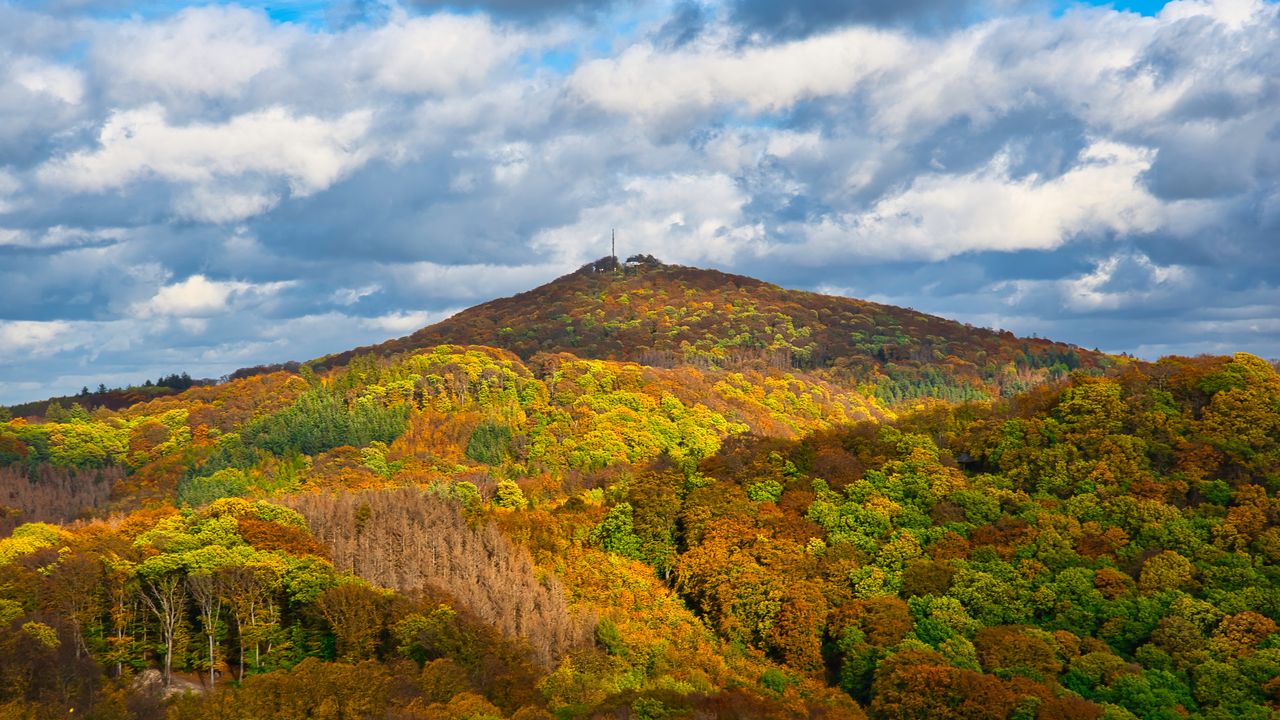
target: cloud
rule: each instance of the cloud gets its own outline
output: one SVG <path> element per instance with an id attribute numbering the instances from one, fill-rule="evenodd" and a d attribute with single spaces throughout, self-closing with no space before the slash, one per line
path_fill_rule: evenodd
<path id="1" fill-rule="evenodd" d="M 184 8 L 173 16 L 156 21 L 136 19 L 112 26 L 94 45 L 91 54 L 91 65 L 104 79 L 112 95 L 126 102 L 148 97 L 190 94 L 212 98 L 234 98 L 259 74 L 281 69 L 293 34 L 273 31 L 265 13 L 231 5 Z"/>
<path id="2" fill-rule="evenodd" d="M 529 21 L 544 21 L 566 14 L 578 14 L 594 10 L 600 11 L 613 4 L 613 0 L 422 0 L 410 0 L 411 5 L 429 9 L 445 8 L 478 11 Z"/>
<path id="3" fill-rule="evenodd" d="M 710 19 L 709 9 L 694 0 L 682 0 L 673 7 L 671 16 L 663 22 L 657 33 L 660 43 L 665 46 L 673 48 L 679 48 L 693 41 L 707 29 Z"/>
<path id="4" fill-rule="evenodd" d="M 1091 311 L 1129 308 L 1190 289 L 1190 274 L 1186 268 L 1177 265 L 1161 266 L 1154 263 L 1147 256 L 1140 254 L 1121 254 L 1106 259 L 1096 264 L 1093 271 L 1080 277 L 1063 281 L 1063 292 L 1068 308 Z"/>
<path id="5" fill-rule="evenodd" d="M 771 46 L 741 48 L 725 47 L 685 47 L 671 52 L 643 43 L 631 46 L 616 57 L 590 61 L 575 71 L 568 85 L 583 101 L 610 112 L 625 113 L 645 118 L 658 118 L 675 114 L 700 113 L 716 107 L 741 108 L 754 113 L 786 110 L 805 98 L 849 93 L 861 83 L 903 60 L 910 53 L 910 44 L 900 35 L 864 28 L 854 28 L 835 33 Z"/>
<path id="6" fill-rule="evenodd" d="M 463 15 L 441 14 L 423 18 L 398 16 L 396 20 L 371 32 L 354 51 L 355 59 L 379 87 L 398 93 L 450 93 L 476 84 L 531 43 L 531 38 L 521 33 L 501 29 L 483 15 Z"/>
<path id="7" fill-rule="evenodd" d="M 231 186 L 214 187 L 198 185 L 178 197 L 174 203 L 174 210 L 179 216 L 198 221 L 222 224 L 241 221 L 266 212 L 280 201 L 280 195 L 276 193 L 238 190 Z"/>
<path id="8" fill-rule="evenodd" d="M 338 304 L 346 306 L 354 305 L 362 299 L 381 291 L 381 286 L 375 283 L 356 288 L 341 288 L 333 293 L 333 301 Z"/>
<path id="9" fill-rule="evenodd" d="M 1148 234 L 1165 227 L 1171 220 L 1192 221 L 1195 215 L 1165 206 L 1145 189 L 1139 179 L 1151 166 L 1151 150 L 1106 142 L 1096 142 L 1085 148 L 1074 167 L 1056 178 L 1042 178 L 1034 174 L 1013 178 L 1009 171 L 1010 157 L 1004 152 L 978 171 L 961 175 L 932 173 L 918 176 L 908 187 L 881 199 L 864 212 L 837 215 L 804 229 L 812 261 L 819 262 L 836 253 L 893 260 L 914 259 L 940 261 L 960 254 L 983 251 L 1052 250 L 1079 236 Z M 793 253 L 789 246 L 774 246 L 773 252 Z M 1184 225 L 1178 231 L 1194 230 Z"/>
<path id="10" fill-rule="evenodd" d="M 633 252 L 657 255 L 670 261 L 691 264 L 711 262 L 728 263 L 739 253 L 758 245 L 762 238 L 762 228 L 746 220 L 742 211 L 750 198 L 727 176 L 720 174 L 633 178 L 621 184 L 622 197 L 608 204 L 585 208 L 574 223 L 541 232 L 531 240 L 534 247 L 548 252 L 567 263 L 577 264 L 608 255 L 608 239 L 611 228 L 622 228 L 620 255 L 625 256 Z"/>
<path id="11" fill-rule="evenodd" d="M 1167 4 L 1160 12 L 1160 17 L 1167 21 L 1173 21 L 1203 17 L 1209 18 L 1236 30 L 1247 23 L 1260 13 L 1262 5 L 1255 0 L 1176 0 Z"/>
<path id="12" fill-rule="evenodd" d="M 126 235 L 124 230 L 117 228 L 90 229 L 61 226 L 53 226 L 36 235 L 26 231 L 0 228 L 0 247 L 13 247 L 50 249 L 99 244 L 112 244 L 120 241 Z"/>
<path id="13" fill-rule="evenodd" d="M 981 2 L 973 0 L 863 0 L 857 3 L 838 0 L 792 0 L 788 2 L 773 2 L 769 0 L 732 0 L 729 4 L 732 19 L 750 32 L 772 37 L 792 37 L 808 35 L 846 24 L 901 24 L 927 28 L 944 28 L 972 20 L 991 10 L 1021 4 L 1016 2 Z"/>
<path id="14" fill-rule="evenodd" d="M 244 305 L 271 297 L 294 284 L 290 281 L 256 284 L 239 281 L 213 281 L 202 275 L 193 275 L 183 281 L 161 287 L 149 300 L 135 305 L 131 313 L 138 317 L 171 316 L 182 318 L 201 318 L 228 312 L 238 305 L 238 310 L 245 310 Z"/>
<path id="15" fill-rule="evenodd" d="M 394 334 L 405 334 L 447 317 L 447 314 L 422 311 L 414 312 L 396 312 L 377 317 L 364 319 L 361 323 L 366 327 Z"/>
<path id="16" fill-rule="evenodd" d="M 379 270 L 388 277 L 397 295 L 411 297 L 419 301 L 433 301 L 438 307 L 442 302 L 452 304 L 459 300 L 477 302 L 487 298 L 520 292 L 550 280 L 576 267 L 570 263 L 511 265 L 489 264 L 445 264 L 433 262 L 415 262 L 385 266 Z"/>
<path id="17" fill-rule="evenodd" d="M 271 205 L 262 194 L 224 196 L 220 201 L 227 209 L 200 210 L 213 196 L 208 184 L 236 180 L 284 180 L 295 196 L 305 196 L 323 190 L 370 158 L 373 152 L 363 144 L 373 119 L 370 111 L 353 111 L 330 120 L 312 116 L 299 116 L 284 107 L 272 107 L 237 116 L 223 123 L 170 124 L 164 107 L 152 104 L 142 108 L 112 113 L 106 120 L 98 136 L 97 149 L 77 151 L 49 161 L 40 167 L 36 176 L 44 184 L 76 192 L 99 192 L 120 188 L 142 180 L 153 179 L 196 187 L 196 195 L 182 201 L 179 207 L 198 218 L 219 221 L 255 208 L 259 211 Z"/>
<path id="18" fill-rule="evenodd" d="M 77 346 L 74 341 L 68 340 L 73 328 L 70 323 L 63 321 L 38 322 L 30 321 L 0 321 L 0 352 L 10 355 L 34 351 L 35 355 L 50 354 Z"/>
<path id="19" fill-rule="evenodd" d="M 22 188 L 22 182 L 12 173 L 0 167 L 0 214 L 11 212 L 19 207 L 23 202 L 19 195 Z"/>
<path id="20" fill-rule="evenodd" d="M 992 291 L 1003 294 L 1005 304 L 1015 306 L 1025 303 L 1028 297 L 1056 298 L 1068 312 L 1092 314 L 1125 309 L 1131 312 L 1173 307 L 1185 304 L 1187 299 L 1206 289 L 1198 286 L 1194 273 L 1190 268 L 1178 265 L 1159 265 L 1141 252 L 1123 251 L 1093 262 L 1090 270 L 1075 276 L 1052 280 L 1018 280 L 994 284 Z"/>
<path id="21" fill-rule="evenodd" d="M 67 105 L 77 105 L 82 101 L 85 90 L 85 85 L 82 73 L 73 68 L 45 62 L 29 57 L 17 59 L 11 70 L 13 79 L 15 83 L 34 95 L 45 95 Z"/>
<path id="22" fill-rule="evenodd" d="M 620 254 L 651 253 L 666 261 L 720 267 L 793 287 L 822 288 L 1107 349 L 1144 352 L 1238 349 L 1280 356 L 1280 290 L 1280 99 L 1279 4 L 1249 0 L 1180 0 L 1152 16 L 1092 5 L 1013 0 L 761 3 L 749 0 L 587 4 L 569 0 L 347 5 L 290 16 L 238 4 L 180 6 L 56 0 L 0 6 L 0 162 L 0 322 L 5 327 L 0 402 L 77 390 L 92 377 L 141 379 L 180 370 L 213 377 L 245 365 L 318 356 L 405 333 L 463 307 L 538 285 L 607 253 L 609 230 L 617 227 Z"/>

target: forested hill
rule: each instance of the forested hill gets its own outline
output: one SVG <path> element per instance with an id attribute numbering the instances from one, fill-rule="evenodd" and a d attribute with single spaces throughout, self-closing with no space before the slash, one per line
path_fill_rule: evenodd
<path id="1" fill-rule="evenodd" d="M 533 290 L 473 307 L 403 338 L 322 358 L 313 363 L 318 369 L 342 365 L 363 354 L 389 355 L 445 343 L 496 345 L 527 359 L 540 352 L 570 352 L 583 358 L 628 360 L 656 366 L 747 367 L 802 370 L 842 384 L 861 386 L 887 402 L 924 395 L 960 401 L 1008 395 L 1079 368 L 1096 369 L 1114 362 L 1109 356 L 1064 343 L 1015 337 L 1012 333 L 981 328 L 911 310 L 854 299 L 786 289 L 756 279 L 712 270 L 664 264 L 648 256 L 636 256 L 624 264 L 607 257 Z"/>
<path id="2" fill-rule="evenodd" d="M 651 719 L 1000 720 L 1269 720 L 1280 704 L 1280 371 L 1248 354 L 1131 363 L 1099 376 L 1080 371 L 1000 401 L 882 403 L 805 373 L 653 366 L 540 351 L 527 360 L 499 347 L 441 345 L 391 357 L 364 355 L 325 372 L 279 370 L 194 387 L 119 410 L 73 406 L 56 417 L 0 420 L 0 719 L 88 717 L 187 720 L 422 719 L 566 720 Z"/>

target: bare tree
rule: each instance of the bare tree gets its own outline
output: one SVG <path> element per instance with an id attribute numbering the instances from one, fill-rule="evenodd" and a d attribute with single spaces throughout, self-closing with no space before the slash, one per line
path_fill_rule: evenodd
<path id="1" fill-rule="evenodd" d="M 216 652 L 217 648 L 216 640 L 217 626 L 220 619 L 224 600 L 220 585 L 212 573 L 203 572 L 190 574 L 186 580 L 187 586 L 198 607 L 201 622 L 208 645 L 210 690 L 215 687 Z"/>
<path id="2" fill-rule="evenodd" d="M 590 643 L 592 623 L 570 610 L 563 587 L 553 575 L 541 578 L 526 550 L 511 543 L 495 526 L 470 527 L 456 502 L 412 487 L 332 496 L 314 494 L 294 496 L 286 501 L 306 517 L 316 536 L 330 547 L 335 568 L 354 572 L 370 582 L 404 592 L 427 590 L 446 593 L 464 608 L 509 637 L 525 639 L 542 665 L 552 667 L 565 652 Z M 357 512 L 366 519 L 357 521 Z"/>
<path id="3" fill-rule="evenodd" d="M 175 637 L 186 606 L 186 594 L 182 576 L 176 572 L 166 572 L 145 581 L 140 594 L 143 603 L 157 618 L 165 644 L 164 679 L 166 688 L 171 686 L 172 676 L 171 668 Z"/>
<path id="4" fill-rule="evenodd" d="M 22 462 L 0 467 L 0 537 L 8 536 L 19 524 L 34 522 L 66 522 L 93 514 L 107 506 L 115 482 L 124 477 L 123 469 L 117 467 L 78 469 L 57 468 L 46 464 L 30 470 Z"/>

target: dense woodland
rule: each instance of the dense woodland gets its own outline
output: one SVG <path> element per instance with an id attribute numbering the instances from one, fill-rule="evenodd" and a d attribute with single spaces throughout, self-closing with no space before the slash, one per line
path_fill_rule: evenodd
<path id="1" fill-rule="evenodd" d="M 758 362 L 692 344 L 712 360 L 653 354 L 625 361 L 593 344 L 570 354 L 555 334 L 531 347 L 442 344 L 346 357 L 343 362 L 278 368 L 156 396 L 125 408 L 62 406 L 50 417 L 16 417 L 0 426 L 0 718 L 653 718 L 1271 718 L 1280 708 L 1280 377 L 1274 365 L 1248 354 L 1138 362 L 974 331 L 971 345 L 952 327 L 955 358 L 986 343 L 1027 385 L 1016 392 L 993 385 L 984 371 L 943 377 L 974 379 L 969 399 L 912 390 L 896 402 L 828 363 Z M 741 278 L 721 288 L 689 285 L 679 306 L 718 328 L 790 293 Z M 577 297 L 581 284 L 604 287 L 606 308 L 662 277 L 668 303 L 686 270 L 635 263 L 629 269 L 590 267 L 539 293 Z M 939 367 L 917 359 L 912 378 Z"/>

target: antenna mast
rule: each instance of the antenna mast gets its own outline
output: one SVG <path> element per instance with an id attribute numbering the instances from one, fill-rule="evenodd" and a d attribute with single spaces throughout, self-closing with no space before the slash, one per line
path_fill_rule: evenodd
<path id="1" fill-rule="evenodd" d="M 616 229 L 611 228 L 611 256 L 614 260 L 616 264 L 617 261 L 616 248 Z"/>

